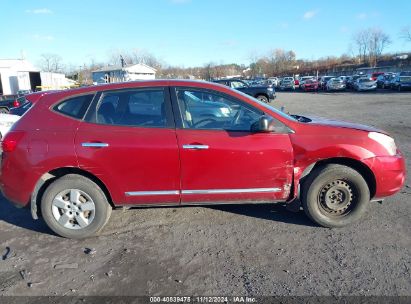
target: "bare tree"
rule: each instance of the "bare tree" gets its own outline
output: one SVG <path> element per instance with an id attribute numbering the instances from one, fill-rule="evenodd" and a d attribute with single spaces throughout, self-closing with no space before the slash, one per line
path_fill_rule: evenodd
<path id="1" fill-rule="evenodd" d="M 384 50 L 391 42 L 390 37 L 379 28 L 369 28 L 360 31 L 356 33 L 353 37 L 353 41 L 358 50 L 358 54 L 360 63 L 363 62 L 368 61 L 370 66 L 376 66 L 378 58 L 379 58 Z"/>
<path id="2" fill-rule="evenodd" d="M 366 30 L 362 30 L 356 33 L 352 38 L 352 39 L 354 46 L 357 50 L 358 57 L 359 59 L 359 63 L 366 61 L 366 57 L 368 49 L 368 43 L 370 35 L 370 33 L 368 29 Z"/>
<path id="3" fill-rule="evenodd" d="M 40 60 L 39 64 L 42 70 L 46 72 L 54 72 L 59 73 L 63 71 L 64 67 L 63 62 L 62 64 L 62 59 L 59 55 L 50 53 L 46 53 L 48 54 L 43 54 L 40 56 Z"/>
<path id="4" fill-rule="evenodd" d="M 368 53 L 369 57 L 369 62 L 370 66 L 376 66 L 378 58 L 379 58 L 384 50 L 391 42 L 390 37 L 380 29 L 378 28 L 369 29 Z"/>

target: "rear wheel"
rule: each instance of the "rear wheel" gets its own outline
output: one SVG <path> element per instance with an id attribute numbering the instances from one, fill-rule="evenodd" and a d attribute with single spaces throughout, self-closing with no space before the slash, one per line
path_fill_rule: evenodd
<path id="1" fill-rule="evenodd" d="M 257 99 L 265 103 L 268 103 L 269 101 L 267 97 L 263 95 L 259 95 L 258 94 Z"/>
<path id="2" fill-rule="evenodd" d="M 78 239 L 89 237 L 97 234 L 107 222 L 111 213 L 111 207 L 104 193 L 99 186 L 89 179 L 80 175 L 72 174 L 68 174 L 52 182 L 45 191 L 41 203 L 41 209 L 43 218 L 49 227 L 56 233 L 61 236 L 69 238 Z"/>
<path id="3" fill-rule="evenodd" d="M 350 224 L 360 219 L 367 209 L 370 199 L 370 194 L 368 186 L 362 175 L 353 169 L 342 165 L 331 164 L 324 167 L 316 169 L 309 175 L 302 188 L 302 201 L 304 210 L 308 217 L 318 224 L 322 226 L 331 228 L 336 227 L 342 227 Z"/>

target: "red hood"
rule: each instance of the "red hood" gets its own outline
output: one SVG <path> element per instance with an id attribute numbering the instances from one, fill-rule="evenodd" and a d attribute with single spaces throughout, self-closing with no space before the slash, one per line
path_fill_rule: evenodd
<path id="1" fill-rule="evenodd" d="M 306 118 L 312 119 L 311 120 L 310 124 L 315 124 L 329 126 L 335 127 L 346 128 L 355 129 L 370 132 L 377 132 L 381 133 L 388 134 L 388 133 L 384 131 L 370 126 L 354 123 L 348 122 L 329 119 L 324 118 L 320 117 L 311 116 Z"/>

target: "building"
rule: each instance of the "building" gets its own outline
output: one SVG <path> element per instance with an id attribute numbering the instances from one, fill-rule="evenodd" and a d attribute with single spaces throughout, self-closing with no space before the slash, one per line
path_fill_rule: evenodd
<path id="1" fill-rule="evenodd" d="M 12 95 L 16 94 L 18 90 L 34 90 L 35 86 L 41 85 L 40 72 L 31 63 L 26 60 L 22 59 L 0 59 L 0 95 Z"/>
<path id="2" fill-rule="evenodd" d="M 130 65 L 122 66 L 110 66 L 102 68 L 92 72 L 93 83 L 97 84 L 106 83 L 123 82 L 127 81 L 142 80 L 148 80 L 155 79 L 156 69 L 148 66 L 142 63 Z"/>
<path id="3" fill-rule="evenodd" d="M 76 84 L 65 77 L 65 75 L 60 73 L 42 72 L 25 59 L 0 59 L 0 95 L 16 95 L 19 90 L 29 90 L 33 91 L 46 90 L 57 90 L 71 87 Z"/>

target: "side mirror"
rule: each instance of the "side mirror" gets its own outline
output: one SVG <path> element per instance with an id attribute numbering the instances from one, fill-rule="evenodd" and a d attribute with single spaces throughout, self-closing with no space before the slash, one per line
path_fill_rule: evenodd
<path id="1" fill-rule="evenodd" d="M 261 116 L 259 120 L 252 125 L 251 130 L 251 131 L 255 132 L 264 133 L 268 133 L 273 131 L 273 128 L 271 128 L 271 123 L 272 119 L 266 116 Z"/>

